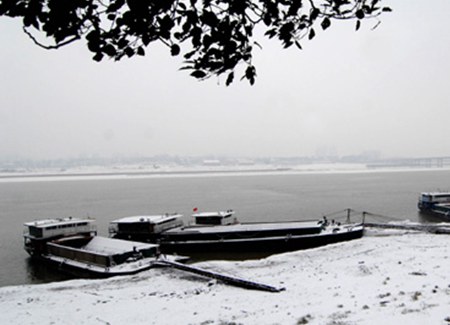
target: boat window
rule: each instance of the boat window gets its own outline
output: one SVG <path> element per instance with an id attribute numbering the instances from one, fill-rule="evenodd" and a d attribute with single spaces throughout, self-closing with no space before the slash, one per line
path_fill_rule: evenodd
<path id="1" fill-rule="evenodd" d="M 29 228 L 29 232 L 31 236 L 38 237 L 42 237 L 42 229 L 40 228 L 35 227 L 31 226 Z"/>
<path id="2" fill-rule="evenodd" d="M 196 219 L 196 223 L 199 224 L 205 224 L 216 225 L 220 225 L 221 223 L 221 219 L 223 218 L 217 217 L 197 217 Z"/>

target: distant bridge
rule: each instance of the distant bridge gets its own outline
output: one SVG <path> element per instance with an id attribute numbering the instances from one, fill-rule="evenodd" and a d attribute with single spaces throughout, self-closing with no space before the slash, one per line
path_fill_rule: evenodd
<path id="1" fill-rule="evenodd" d="M 437 168 L 450 167 L 450 157 L 446 156 L 441 157 L 437 157 L 415 158 L 397 158 L 389 159 L 367 164 L 368 169 L 369 168 L 395 167 L 412 167 Z"/>

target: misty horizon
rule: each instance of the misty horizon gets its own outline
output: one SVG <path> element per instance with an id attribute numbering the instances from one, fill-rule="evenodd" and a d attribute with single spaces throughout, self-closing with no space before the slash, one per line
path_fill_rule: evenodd
<path id="1" fill-rule="evenodd" d="M 0 143 L 0 157 L 40 160 L 76 157 L 149 156 L 165 155 L 182 156 L 269 157 L 313 157 L 323 148 L 329 155 L 346 156 L 358 155 L 364 152 L 378 152 L 381 157 L 431 157 L 450 156 L 450 147 L 444 144 L 449 132 L 450 104 L 447 87 L 450 82 L 450 41 L 450 23 L 446 17 L 450 3 L 440 0 L 433 7 L 424 3 L 387 3 L 394 11 L 381 17 L 381 24 L 372 30 L 377 21 L 363 21 L 360 30 L 356 33 L 354 22 L 335 22 L 327 32 L 319 32 L 314 40 L 305 43 L 302 51 L 295 49 L 283 50 L 278 43 L 258 38 L 264 49 L 256 51 L 254 59 L 258 76 L 254 87 L 238 81 L 226 88 L 223 80 L 213 78 L 200 83 L 178 70 L 180 62 L 170 56 L 168 48 L 150 47 L 147 56 L 118 62 L 94 62 L 82 43 L 54 51 L 46 51 L 36 46 L 21 30 L 20 21 L 2 18 L 0 40 L 4 45 L 1 60 L 0 136 L 5 140 Z"/>

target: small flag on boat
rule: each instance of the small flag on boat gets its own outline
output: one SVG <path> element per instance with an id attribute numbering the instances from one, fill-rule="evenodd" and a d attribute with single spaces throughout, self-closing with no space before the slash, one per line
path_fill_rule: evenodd
<path id="1" fill-rule="evenodd" d="M 196 206 L 194 209 L 193 207 L 193 212 L 197 212 L 198 210 L 198 208 Z"/>

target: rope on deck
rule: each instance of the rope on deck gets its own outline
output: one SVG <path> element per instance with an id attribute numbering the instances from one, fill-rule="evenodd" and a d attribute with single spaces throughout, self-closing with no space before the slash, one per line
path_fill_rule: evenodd
<path id="1" fill-rule="evenodd" d="M 280 292 L 285 290 L 285 288 L 279 288 L 272 286 L 248 280 L 240 278 L 230 276 L 192 266 L 191 266 L 176 262 L 162 259 L 157 261 L 158 265 L 172 267 L 184 271 L 200 275 L 211 278 L 216 279 L 228 284 L 240 287 L 249 289 L 253 289 L 272 292 Z"/>

